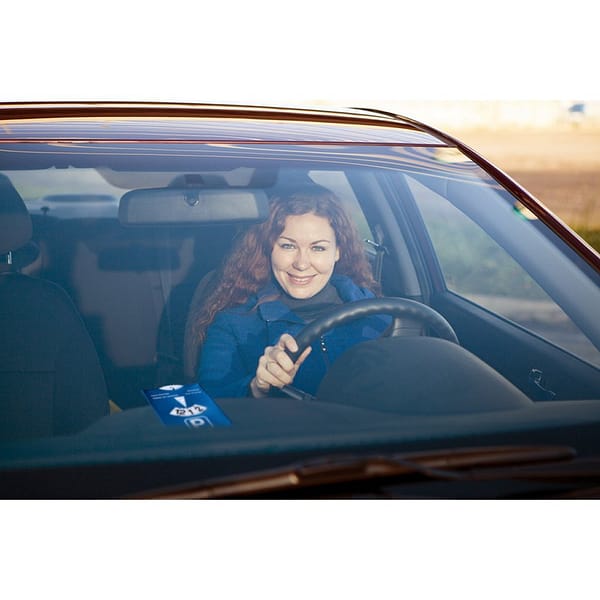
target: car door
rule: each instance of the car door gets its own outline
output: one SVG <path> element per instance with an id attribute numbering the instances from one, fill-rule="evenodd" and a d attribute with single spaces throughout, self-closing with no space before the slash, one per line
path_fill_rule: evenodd
<path id="1" fill-rule="evenodd" d="M 412 252 L 428 290 L 429 302 L 452 323 L 462 344 L 504 375 L 534 400 L 600 398 L 600 353 L 586 334 L 592 327 L 590 320 L 600 304 L 597 282 L 577 275 L 572 263 L 577 257 L 569 256 L 569 249 L 514 198 L 494 182 L 480 178 L 462 180 L 407 173 L 394 175 L 396 190 L 401 177 L 404 195 L 395 199 L 398 211 L 410 223 Z"/>

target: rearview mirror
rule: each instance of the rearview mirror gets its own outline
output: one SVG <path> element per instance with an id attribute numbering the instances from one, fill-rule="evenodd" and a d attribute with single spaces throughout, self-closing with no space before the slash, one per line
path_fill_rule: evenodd
<path id="1" fill-rule="evenodd" d="M 169 187 L 131 190 L 122 196 L 119 206 L 119 219 L 122 224 L 130 226 L 155 225 L 183 225 L 249 222 L 254 223 L 266 220 L 269 213 L 269 204 L 267 195 L 263 190 L 243 188 L 212 189 L 191 187 Z"/>

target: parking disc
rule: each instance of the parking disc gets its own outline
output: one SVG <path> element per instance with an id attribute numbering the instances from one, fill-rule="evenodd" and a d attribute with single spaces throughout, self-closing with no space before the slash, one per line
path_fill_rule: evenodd
<path id="1" fill-rule="evenodd" d="M 183 426 L 194 429 L 207 427 L 230 426 L 231 422 L 218 406 L 197 383 L 185 385 L 175 384 L 147 390 L 143 390 L 143 394 L 157 413 L 164 424 L 171 426 Z"/>

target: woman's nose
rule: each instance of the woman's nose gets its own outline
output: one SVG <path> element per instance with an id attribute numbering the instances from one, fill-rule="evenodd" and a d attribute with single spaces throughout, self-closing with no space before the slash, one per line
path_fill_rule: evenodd
<path id="1" fill-rule="evenodd" d="M 306 270 L 310 266 L 310 262 L 307 254 L 303 249 L 299 249 L 296 254 L 293 264 L 293 267 L 298 270 Z"/>

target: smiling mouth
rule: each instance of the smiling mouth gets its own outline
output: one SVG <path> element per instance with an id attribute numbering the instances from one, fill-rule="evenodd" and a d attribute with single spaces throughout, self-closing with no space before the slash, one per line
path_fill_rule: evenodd
<path id="1" fill-rule="evenodd" d="M 314 275 L 306 276 L 296 276 L 289 273 L 288 272 L 288 277 L 291 283 L 295 284 L 296 285 L 306 285 L 310 283 L 313 279 L 315 277 Z"/>

